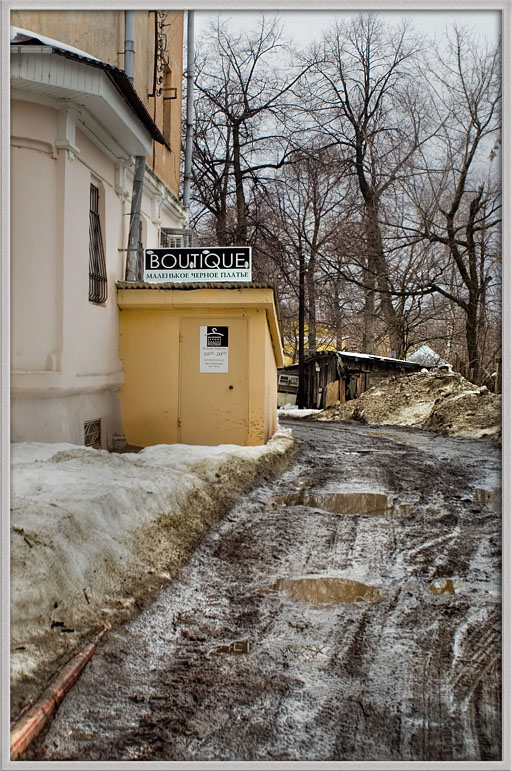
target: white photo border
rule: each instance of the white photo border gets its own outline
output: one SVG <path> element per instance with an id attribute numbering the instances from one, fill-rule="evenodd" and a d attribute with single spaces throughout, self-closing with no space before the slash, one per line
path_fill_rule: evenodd
<path id="1" fill-rule="evenodd" d="M 419 0 L 351 0 L 317 0 L 314 4 L 305 0 L 261 0 L 242 3 L 231 0 L 197 0 L 178 3 L 160 2 L 158 10 L 232 10 L 282 12 L 290 10 L 332 11 L 388 10 L 399 11 L 496 11 L 502 14 L 503 81 L 504 86 L 502 174 L 503 186 L 503 351 L 503 432 L 502 455 L 503 517 L 502 559 L 503 601 L 503 755 L 501 761 L 452 762 L 448 761 L 381 761 L 357 762 L 347 761 L 311 762 L 307 761 L 189 762 L 170 761 L 152 762 L 38 762 L 9 760 L 9 536 L 9 419 L 10 294 L 9 245 L 9 27 L 11 10 L 78 10 L 77 0 L 49 2 L 45 0 L 0 0 L 0 15 L 1 141 L 0 234 L 2 251 L 1 272 L 1 414 L 1 434 L 0 457 L 2 520 L 2 649 L 1 667 L 2 704 L 0 769 L 19 769 L 21 761 L 24 769 L 117 769 L 129 771 L 140 768 L 150 770 L 179 769 L 212 771 L 256 769 L 289 769 L 293 771 L 309 771 L 342 769 L 353 770 L 377 769 L 381 771 L 447 769 L 466 771 L 494 770 L 511 771 L 511 729 L 512 723 L 511 694 L 511 621 L 512 617 L 510 557 L 512 553 L 510 521 L 507 517 L 511 500 L 511 426 L 510 405 L 512 321 L 510 303 L 512 296 L 512 231 L 512 131 L 511 92 L 512 0 L 431 0 L 428 4 Z M 136 2 L 117 0 L 87 0 L 79 5 L 79 10 L 122 10 L 155 9 L 155 4 L 145 0 Z"/>

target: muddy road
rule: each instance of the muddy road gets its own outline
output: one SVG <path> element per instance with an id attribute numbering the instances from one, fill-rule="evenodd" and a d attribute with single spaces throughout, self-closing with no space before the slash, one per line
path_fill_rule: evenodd
<path id="1" fill-rule="evenodd" d="M 448 438 L 414 429 L 303 421 L 281 421 L 292 429 L 301 446 L 294 466 L 279 479 L 255 489 L 240 502 L 201 545 L 179 577 L 164 587 L 157 599 L 136 618 L 107 636 L 48 730 L 23 757 L 27 760 L 321 761 L 336 760 L 499 760 L 501 756 L 500 669 L 501 631 L 501 582 L 500 449 L 488 442 Z"/>

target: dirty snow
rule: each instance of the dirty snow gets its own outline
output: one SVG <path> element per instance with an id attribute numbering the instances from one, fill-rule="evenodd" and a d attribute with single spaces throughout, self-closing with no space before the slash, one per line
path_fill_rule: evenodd
<path id="1" fill-rule="evenodd" d="M 290 430 L 282 428 L 264 447 L 157 445 L 136 453 L 115 454 L 72 444 L 14 443 L 11 448 L 11 662 L 13 691 L 21 683 L 26 700 L 35 697 L 63 659 L 98 628 L 128 616 L 142 596 L 175 573 L 204 534 L 225 509 L 258 478 L 282 469 L 293 444 Z"/>
<path id="2" fill-rule="evenodd" d="M 38 41 L 44 45 L 52 47 L 62 51 L 66 51 L 81 57 L 89 59 L 97 62 L 101 60 L 84 51 L 68 45 L 59 41 L 19 27 L 11 26 L 10 39 L 11 43 L 23 42 L 26 37 L 31 38 L 35 41 Z"/>
<path id="3" fill-rule="evenodd" d="M 286 404 L 278 409 L 278 417 L 289 418 L 296 418 L 298 419 L 308 417 L 321 412 L 321 410 L 315 409 L 307 409 L 303 408 L 299 409 L 295 405 L 291 404 Z"/>
<path id="4" fill-rule="evenodd" d="M 296 463 L 276 480 L 267 481 L 242 498 L 204 540 L 175 580 L 165 583 L 157 598 L 120 630 L 109 633 L 42 740 L 31 749 L 27 761 L 79 761 L 172 761 L 181 768 L 191 762 L 265 763 L 273 769 L 282 761 L 300 761 L 316 768 L 324 762 L 388 761 L 388 767 L 399 768 L 401 761 L 458 761 L 461 768 L 500 757 L 500 623 L 500 450 L 486 442 L 470 442 L 414 429 L 295 420 L 292 431 L 300 444 Z M 325 596 L 288 593 L 288 587 L 354 586 L 354 582 L 378 589 L 382 596 L 378 603 L 366 595 L 361 601 L 324 604 Z M 361 497 L 359 514 L 328 510 L 326 496 L 335 491 Z M 388 496 L 390 507 L 377 516 L 370 505 L 377 489 Z"/>
<path id="5" fill-rule="evenodd" d="M 265 447 L 158 445 L 136 453 L 113 454 L 70 444 L 21 443 L 12 445 L 11 584 L 11 654 L 13 701 L 17 708 L 36 697 L 59 666 L 99 628 L 130 617 L 166 579 L 173 577 L 221 514 L 257 480 L 285 467 L 294 442 L 288 429 L 280 429 Z M 357 420 L 361 423 L 418 427 L 455 437 L 501 439 L 501 397 L 477 387 L 453 371 L 423 372 L 387 378 L 355 400 L 323 410 L 299 410 L 290 404 L 279 410 L 281 417 L 310 417 L 314 420 Z"/>
<path id="6" fill-rule="evenodd" d="M 392 376 L 365 392 L 357 399 L 325 409 L 312 419 L 321 420 L 358 420 L 365 423 L 379 425 L 395 425 L 417 427 L 444 434 L 467 438 L 485 438 L 501 440 L 501 395 L 489 392 L 485 386 L 478 388 L 456 372 L 439 370 Z"/>

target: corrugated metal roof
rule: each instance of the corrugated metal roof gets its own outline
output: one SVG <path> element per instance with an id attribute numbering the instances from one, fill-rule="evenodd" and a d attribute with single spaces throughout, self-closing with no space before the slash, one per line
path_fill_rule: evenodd
<path id="1" fill-rule="evenodd" d="M 354 352 L 350 352 L 342 350 L 338 352 L 340 356 L 362 359 L 366 358 L 367 359 L 395 362 L 407 363 L 406 360 L 397 359 L 396 357 L 388 357 L 363 353 Z"/>
<path id="2" fill-rule="evenodd" d="M 19 28 L 12 28 L 11 41 L 11 46 L 16 46 L 20 48 L 38 44 L 49 47 L 58 55 L 103 70 L 147 130 L 153 139 L 161 144 L 166 144 L 163 136 L 147 110 L 125 72 L 120 69 L 93 57 L 72 47 L 33 32 Z"/>
<path id="3" fill-rule="evenodd" d="M 382 363 L 407 369 L 412 369 L 419 370 L 423 365 L 406 360 L 363 353 L 340 351 L 334 351 L 322 350 L 310 355 L 306 354 L 305 359 L 305 364 L 313 362 L 317 359 L 324 358 L 335 357 L 339 360 L 350 360 L 356 362 L 362 362 L 366 361 L 373 364 Z M 279 369 L 286 370 L 297 369 L 299 365 L 296 363 L 285 366 Z"/>
<path id="4" fill-rule="evenodd" d="M 153 289 L 176 290 L 220 289 L 244 289 L 248 288 L 259 289 L 272 289 L 276 295 L 278 293 L 275 284 L 268 282 L 251 282 L 229 283 L 220 282 L 180 283 L 165 282 L 159 283 L 138 281 L 140 282 L 132 282 L 120 281 L 115 285 L 120 289 Z"/>

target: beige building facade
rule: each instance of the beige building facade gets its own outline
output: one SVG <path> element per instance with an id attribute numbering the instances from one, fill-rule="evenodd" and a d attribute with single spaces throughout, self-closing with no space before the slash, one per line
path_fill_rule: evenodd
<path id="1" fill-rule="evenodd" d="M 156 12 L 135 12 L 135 74 L 133 86 L 122 70 L 124 11 L 77 12 L 65 11 L 13 12 L 11 43 L 11 434 L 13 441 L 71 442 L 112 448 L 124 441 L 119 392 L 125 380 L 119 350 L 119 315 L 115 283 L 124 279 L 135 160 L 138 155 L 146 158 L 141 208 L 141 241 L 144 246 L 159 245 L 162 228 L 181 229 L 187 226 L 187 212 L 179 201 L 179 158 L 181 142 L 181 72 L 183 13 L 171 12 L 164 17 L 170 26 L 158 27 L 163 18 Z M 156 41 L 165 54 L 155 57 Z M 158 40 L 158 29 L 168 35 Z M 151 97 L 150 86 L 159 86 Z"/>
<path id="2" fill-rule="evenodd" d="M 155 143 L 147 154 L 147 165 L 171 192 L 176 199 L 179 195 L 180 183 L 180 168 L 184 11 L 161 10 L 134 11 L 134 88 L 143 104 L 165 138 L 165 144 Z M 83 51 L 114 67 L 125 70 L 125 11 L 111 10 L 20 10 L 11 12 L 11 25 L 42 35 Z"/>

